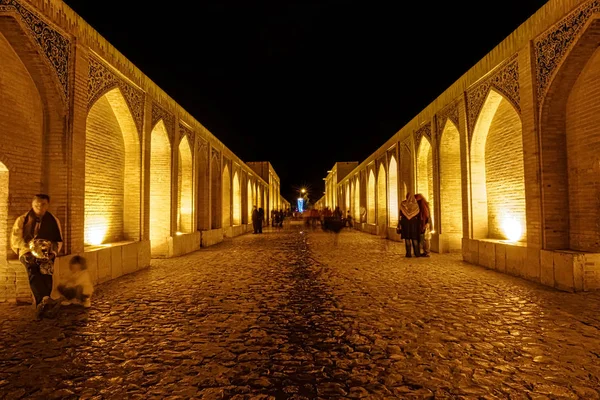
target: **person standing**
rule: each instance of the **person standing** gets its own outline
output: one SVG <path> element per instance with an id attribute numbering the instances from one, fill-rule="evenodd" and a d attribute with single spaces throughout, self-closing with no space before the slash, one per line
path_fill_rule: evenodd
<path id="1" fill-rule="evenodd" d="M 426 198 L 421 194 L 419 193 L 414 196 L 419 206 L 419 216 L 421 223 L 420 245 L 423 251 L 420 256 L 426 257 L 430 257 L 431 217 L 429 205 Z"/>
<path id="2" fill-rule="evenodd" d="M 50 296 L 53 284 L 54 260 L 62 248 L 63 241 L 60 220 L 48 211 L 50 198 L 47 194 L 36 194 L 33 199 L 31 209 L 26 213 L 18 217 L 13 226 L 11 234 L 11 248 L 18 256 L 20 261 L 25 267 L 28 274 L 29 284 L 35 300 L 37 318 L 41 318 L 44 312 L 52 302 Z"/>
<path id="3" fill-rule="evenodd" d="M 263 233 L 262 228 L 263 230 L 263 225 L 265 221 L 265 213 L 263 208 L 261 207 L 259 208 L 258 209 L 258 233 Z"/>
<path id="4" fill-rule="evenodd" d="M 420 236 L 420 228 L 419 207 L 417 201 L 412 193 L 407 193 L 406 199 L 402 201 L 400 205 L 401 217 L 398 226 L 398 230 L 401 235 L 401 238 L 404 239 L 406 252 L 406 257 L 412 257 L 411 252 L 411 247 L 416 257 L 420 256 L 419 240 Z"/>

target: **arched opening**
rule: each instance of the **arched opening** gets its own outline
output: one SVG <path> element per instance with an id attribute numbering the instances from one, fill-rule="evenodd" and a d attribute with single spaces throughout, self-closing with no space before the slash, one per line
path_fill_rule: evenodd
<path id="1" fill-rule="evenodd" d="M 344 217 L 347 212 L 350 211 L 350 195 L 351 185 L 349 181 L 344 185 L 345 195 L 345 204 Z"/>
<path id="2" fill-rule="evenodd" d="M 215 157 L 211 157 L 211 201 L 210 205 L 211 211 L 211 225 L 212 229 L 216 229 L 221 228 L 222 219 L 221 214 L 222 191 L 221 187 L 222 187 L 221 181 L 222 177 L 220 170 L 220 163 L 219 158 Z"/>
<path id="3" fill-rule="evenodd" d="M 386 172 L 384 166 L 380 164 L 378 173 L 377 182 L 377 225 L 387 225 L 387 192 L 386 183 L 387 185 Z"/>
<path id="4" fill-rule="evenodd" d="M 10 224 L 8 211 L 9 205 L 9 169 L 0 161 L 0 269 L 4 266 L 6 260 L 11 252 L 10 247 Z M 3 297 L 2 288 L 0 288 L 0 301 Z"/>
<path id="5" fill-rule="evenodd" d="M 434 226 L 434 220 L 433 216 L 434 205 L 433 166 L 433 161 L 432 146 L 427 137 L 423 137 L 421 139 L 417 156 L 417 186 L 416 193 L 422 194 L 427 200 L 429 204 L 430 210 L 431 226 Z"/>
<path id="6" fill-rule="evenodd" d="M 360 213 L 360 182 L 358 177 L 357 177 L 354 182 L 354 214 L 353 212 L 355 222 L 361 222 Z"/>
<path id="7" fill-rule="evenodd" d="M 169 189 L 171 185 L 171 147 L 166 128 L 161 119 L 155 126 L 151 134 L 150 179 L 150 231 L 151 251 L 152 257 L 168 256 L 168 239 L 171 234 L 171 192 Z"/>
<path id="8" fill-rule="evenodd" d="M 240 181 L 239 176 L 237 170 L 233 176 L 233 192 L 232 190 L 233 198 L 233 225 L 241 225 L 241 213 L 242 209 L 241 198 L 241 192 Z"/>
<path id="9" fill-rule="evenodd" d="M 231 226 L 231 178 L 228 164 L 225 164 L 223 170 L 222 198 L 222 227 L 225 228 Z"/>
<path id="10" fill-rule="evenodd" d="M 376 220 L 376 199 L 375 182 L 375 178 L 373 169 L 370 169 L 367 182 L 367 223 L 371 224 L 375 224 Z"/>
<path id="11" fill-rule="evenodd" d="M 263 208 L 264 210 L 264 206 L 262 202 L 263 197 L 262 195 L 263 187 L 260 185 L 258 185 L 257 190 L 257 208 Z"/>
<path id="12" fill-rule="evenodd" d="M 511 103 L 494 90 L 490 90 L 476 123 L 471 144 L 471 177 L 473 238 L 488 238 L 515 241 L 522 241 L 526 239 L 525 185 L 524 178 L 522 131 L 520 118 Z"/>
<path id="13" fill-rule="evenodd" d="M 389 226 L 396 227 L 398 223 L 399 212 L 398 191 L 398 167 L 397 162 L 395 156 L 391 156 L 389 163 L 388 172 L 388 206 L 389 222 Z"/>
<path id="14" fill-rule="evenodd" d="M 460 136 L 457 127 L 448 119 L 442 132 L 439 148 L 440 160 L 440 200 L 441 222 L 439 229 L 440 233 L 444 235 L 448 242 L 448 248 L 450 251 L 462 249 L 462 197 L 460 151 Z"/>
<path id="15" fill-rule="evenodd" d="M 253 209 L 253 206 L 256 205 L 256 204 L 253 191 L 253 186 L 250 180 L 251 179 L 248 179 L 247 188 L 247 199 L 248 197 L 247 206 L 248 221 L 251 221 L 251 217 Z"/>
<path id="16" fill-rule="evenodd" d="M 187 136 L 183 136 L 180 142 L 178 150 L 178 217 L 177 219 L 178 223 L 177 228 L 178 232 L 189 233 L 193 231 L 193 163 L 191 147 Z"/>
<path id="17" fill-rule="evenodd" d="M 129 108 L 119 88 L 114 88 L 97 100 L 88 113 L 86 125 L 85 168 L 85 219 L 84 238 L 86 245 L 97 245 L 105 243 L 112 243 L 124 240 L 138 240 L 140 229 L 140 161 L 138 132 Z"/>
<path id="18" fill-rule="evenodd" d="M 411 151 L 409 147 L 402 144 L 400 154 L 400 164 L 402 188 L 401 199 L 405 199 L 408 192 L 414 193 L 414 188 L 413 184 L 414 180 L 413 173 L 413 159 Z"/>
<path id="19" fill-rule="evenodd" d="M 600 249 L 600 213 L 598 209 L 600 165 L 598 158 L 600 147 L 600 135 L 597 128 L 600 120 L 600 108 L 598 104 L 598 78 L 600 74 L 600 53 L 597 49 L 600 43 L 600 19 L 596 18 L 591 21 L 571 48 L 553 78 L 543 100 L 540 119 L 543 204 L 543 215 L 544 249 L 565 249 L 598 253 Z"/>

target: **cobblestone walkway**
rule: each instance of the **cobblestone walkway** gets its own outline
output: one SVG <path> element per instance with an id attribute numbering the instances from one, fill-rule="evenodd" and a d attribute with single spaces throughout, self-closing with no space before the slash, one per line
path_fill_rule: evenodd
<path id="1" fill-rule="evenodd" d="M 183 257 L 153 261 L 152 267 L 99 286 L 90 311 L 63 309 L 56 320 L 32 321 L 32 308 L 0 304 L 0 399 L 305 399 L 358 398 L 377 399 L 600 399 L 600 293 L 568 294 L 464 263 L 455 255 L 434 255 L 428 259 L 405 259 L 403 245 L 366 234 L 343 230 L 336 243 L 334 234 L 293 230 L 245 235 Z"/>

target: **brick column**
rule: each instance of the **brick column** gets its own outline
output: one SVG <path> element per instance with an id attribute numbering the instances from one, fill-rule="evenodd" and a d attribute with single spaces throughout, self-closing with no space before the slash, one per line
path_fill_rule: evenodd
<path id="1" fill-rule="evenodd" d="M 152 100 L 147 94 L 144 105 L 144 118 L 140 143 L 141 149 L 141 192 L 140 219 L 141 229 L 140 236 L 141 240 L 150 240 L 150 176 L 151 154 L 152 120 Z"/>
<path id="2" fill-rule="evenodd" d="M 471 207 L 471 191 L 470 168 L 470 154 L 469 135 L 467 127 L 466 93 L 463 93 L 461 100 L 457 103 L 459 119 L 458 129 L 460 137 L 461 179 L 462 214 L 463 226 L 463 238 L 473 238 Z"/>

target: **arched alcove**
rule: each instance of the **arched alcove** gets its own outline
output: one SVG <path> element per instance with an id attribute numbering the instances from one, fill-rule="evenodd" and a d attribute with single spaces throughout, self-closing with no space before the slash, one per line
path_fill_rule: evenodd
<path id="1" fill-rule="evenodd" d="M 408 192 L 414 193 L 414 186 L 413 163 L 413 157 L 410 149 L 407 145 L 402 145 L 400 152 L 400 165 L 402 189 L 400 199 L 405 199 Z"/>
<path id="2" fill-rule="evenodd" d="M 232 192 L 233 198 L 232 197 L 233 203 L 233 225 L 241 225 L 242 198 L 241 193 L 241 189 L 239 175 L 237 171 L 235 171 L 233 177 L 233 188 Z"/>
<path id="3" fill-rule="evenodd" d="M 253 191 L 253 186 L 250 179 L 248 179 L 247 186 L 247 199 L 248 197 L 247 205 L 248 221 L 251 221 L 251 217 L 253 209 L 253 206 L 256 205 L 255 197 Z"/>
<path id="4" fill-rule="evenodd" d="M 376 224 L 376 199 L 375 180 L 375 176 L 372 167 L 369 171 L 367 183 L 367 223 L 372 224 Z"/>
<path id="5" fill-rule="evenodd" d="M 385 169 L 383 165 L 379 165 L 379 169 L 377 179 L 377 225 L 387 225 L 387 182 L 386 173 Z"/>
<path id="6" fill-rule="evenodd" d="M 0 272 L 2 271 L 2 267 L 5 263 L 8 256 L 11 252 L 10 247 L 10 230 L 12 226 L 9 220 L 9 169 L 0 161 Z M 0 287 L 0 298 L 2 298 L 2 290 Z"/>
<path id="7" fill-rule="evenodd" d="M 434 214 L 434 196 L 433 173 L 433 156 L 431 143 L 427 137 L 422 137 L 419 146 L 417 157 L 417 186 L 416 193 L 420 193 L 429 202 L 430 211 L 431 225 L 435 227 Z"/>
<path id="8" fill-rule="evenodd" d="M 228 164 L 225 164 L 223 170 L 222 193 L 222 227 L 225 228 L 231 226 L 231 178 Z"/>
<path id="9" fill-rule="evenodd" d="M 390 157 L 388 172 L 388 204 L 389 222 L 389 226 L 396 227 L 398 223 L 399 214 L 398 189 L 398 167 L 395 155 Z"/>
<path id="10" fill-rule="evenodd" d="M 98 99 L 88 112 L 86 125 L 85 176 L 85 243 L 89 245 L 118 242 L 124 240 L 138 240 L 140 229 L 140 156 L 138 132 L 129 108 L 119 88 L 114 88 Z"/>
<path id="11" fill-rule="evenodd" d="M 360 182 L 358 177 L 357 176 L 354 180 L 354 214 L 353 212 L 355 222 L 359 222 L 361 221 L 360 214 Z"/>
<path id="12" fill-rule="evenodd" d="M 510 102 L 494 90 L 490 90 L 475 125 L 471 142 L 471 184 L 473 236 L 477 238 L 505 239 L 513 241 L 526 241 L 526 221 L 522 131 L 520 117 Z"/>
<path id="13" fill-rule="evenodd" d="M 168 239 L 171 235 L 171 191 L 167 188 L 171 188 L 171 146 L 166 128 L 161 119 L 155 126 L 151 133 L 150 170 L 150 231 L 151 251 L 152 257 L 168 256 Z"/>
<path id="14" fill-rule="evenodd" d="M 439 146 L 440 162 L 440 201 L 441 223 L 438 231 L 448 239 L 448 247 L 450 251 L 462 249 L 462 189 L 460 147 L 460 135 L 456 126 L 448 118 L 442 132 Z"/>
<path id="15" fill-rule="evenodd" d="M 179 159 L 178 166 L 178 226 L 177 228 L 178 232 L 189 233 L 193 231 L 193 158 L 191 148 L 188 137 L 184 135 L 179 143 L 178 154 Z"/>

